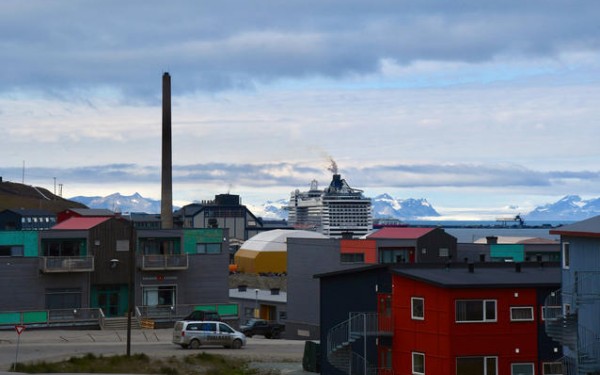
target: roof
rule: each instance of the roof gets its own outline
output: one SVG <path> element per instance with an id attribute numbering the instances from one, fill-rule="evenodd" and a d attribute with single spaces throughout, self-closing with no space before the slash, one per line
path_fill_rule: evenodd
<path id="1" fill-rule="evenodd" d="M 22 216 L 51 216 L 55 217 L 57 215 L 56 214 L 50 211 L 38 209 L 7 209 L 1 212 L 12 212 Z"/>
<path id="2" fill-rule="evenodd" d="M 51 229 L 56 230 L 88 230 L 102 223 L 111 219 L 110 217 L 72 217 L 52 227 Z"/>
<path id="3" fill-rule="evenodd" d="M 558 242 L 550 239 L 535 237 L 530 237 L 508 236 L 495 236 L 497 240 L 496 244 L 556 244 Z M 487 237 L 483 237 L 476 240 L 474 243 L 479 244 L 487 244 L 488 242 Z"/>
<path id="4" fill-rule="evenodd" d="M 273 230 L 262 232 L 252 237 L 248 240 L 244 242 L 240 249 L 255 251 L 270 251 L 274 252 L 281 251 L 287 251 L 287 237 L 296 238 L 310 238 L 327 239 L 328 237 L 320 233 L 310 231 L 298 230 L 275 229 Z"/>
<path id="5" fill-rule="evenodd" d="M 563 236 L 588 237 L 600 237 L 600 216 L 596 216 L 591 218 L 568 225 L 560 227 L 550 230 L 550 234 L 557 234 Z"/>
<path id="6" fill-rule="evenodd" d="M 395 268 L 391 271 L 400 276 L 447 288 L 481 288 L 510 287 L 539 287 L 543 286 L 554 287 L 560 286 L 561 280 L 561 269 L 558 265 L 544 266 L 537 264 L 528 265 L 517 263 L 506 264 L 500 263 L 474 264 L 474 272 L 469 272 L 467 264 L 453 263 L 447 269 L 445 266 L 433 268 L 418 267 L 404 268 Z M 516 267 L 521 267 L 521 271 L 517 272 Z"/>
<path id="7" fill-rule="evenodd" d="M 417 239 L 436 229 L 436 228 L 405 227 L 385 227 L 378 230 L 367 236 L 368 239 Z"/>
<path id="8" fill-rule="evenodd" d="M 76 208 L 72 208 L 66 211 L 68 211 L 74 212 L 82 216 L 86 217 L 97 216 L 115 216 L 115 212 L 112 211 L 107 209 L 92 209 Z"/>

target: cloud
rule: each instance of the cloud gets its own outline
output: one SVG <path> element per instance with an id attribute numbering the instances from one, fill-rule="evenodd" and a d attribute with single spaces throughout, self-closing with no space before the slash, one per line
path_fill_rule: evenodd
<path id="1" fill-rule="evenodd" d="M 351 186 L 361 189 L 376 189 L 380 188 L 397 189 L 442 188 L 464 188 L 469 189 L 518 187 L 524 190 L 542 188 L 547 189 L 562 184 L 570 184 L 575 187 L 577 181 L 592 182 L 596 183 L 600 181 L 600 171 L 536 171 L 518 165 L 434 164 L 419 164 L 407 165 L 396 164 L 392 165 L 378 165 L 366 168 L 344 167 L 341 175 Z M 231 186 L 243 186 L 267 191 L 272 188 L 285 188 L 290 190 L 306 186 L 314 179 L 320 179 L 322 184 L 330 183 L 331 173 L 320 166 L 313 167 L 283 162 L 260 164 L 234 164 L 214 163 L 173 166 L 173 184 L 183 184 Z M 67 181 L 71 184 L 83 183 L 113 184 L 117 191 L 119 184 L 160 184 L 160 167 L 142 166 L 134 164 L 111 164 L 74 168 L 28 168 L 26 172 L 27 180 L 39 181 L 57 177 L 59 181 Z M 19 180 L 22 170 L 15 168 L 4 168 L 0 171 L 7 179 Z"/>
<path id="2" fill-rule="evenodd" d="M 245 1 L 152 1 L 124 3 L 120 1 L 84 2 L 34 0 L 25 2 L 11 0 L 0 3 L 0 46 L 9 53 L 3 54 L 3 68 L 0 72 L 0 92 L 19 90 L 35 90 L 49 94 L 79 89 L 116 88 L 127 99 L 157 100 L 155 78 L 164 70 L 184 78 L 174 89 L 179 93 L 253 87 L 256 83 L 316 76 L 334 78 L 381 73 L 382 61 L 408 66 L 419 61 L 458 62 L 477 64 L 490 61 L 508 63 L 518 59 L 560 59 L 563 54 L 596 50 L 600 44 L 600 36 L 595 25 L 600 3 L 590 0 L 573 3 L 553 1 L 506 1 L 495 3 L 472 0 L 457 3 L 428 0 L 418 2 L 345 0 L 323 2 L 318 0 L 274 2 L 261 0 Z"/>

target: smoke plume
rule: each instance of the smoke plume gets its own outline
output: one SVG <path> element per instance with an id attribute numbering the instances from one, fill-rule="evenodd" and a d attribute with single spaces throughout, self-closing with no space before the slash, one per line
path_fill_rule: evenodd
<path id="1" fill-rule="evenodd" d="M 334 159 L 330 156 L 328 157 L 329 159 L 330 165 L 327 169 L 334 174 L 338 174 L 338 168 L 337 164 Z"/>

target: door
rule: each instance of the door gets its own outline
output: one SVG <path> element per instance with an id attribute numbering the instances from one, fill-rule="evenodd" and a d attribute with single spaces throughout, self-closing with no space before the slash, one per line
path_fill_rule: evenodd
<path id="1" fill-rule="evenodd" d="M 124 316 L 127 308 L 127 286 L 123 287 L 118 285 L 113 285 L 111 286 L 96 286 L 92 288 L 92 307 L 101 308 L 106 317 Z"/>

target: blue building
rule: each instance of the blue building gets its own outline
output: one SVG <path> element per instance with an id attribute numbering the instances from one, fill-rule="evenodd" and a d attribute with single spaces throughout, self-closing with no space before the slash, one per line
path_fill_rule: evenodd
<path id="1" fill-rule="evenodd" d="M 576 374 L 600 374 L 600 215 L 586 220 L 551 230 L 550 234 L 560 235 L 562 254 L 562 272 L 561 289 L 557 291 L 547 299 L 545 311 L 546 327 L 547 333 L 556 340 L 562 343 L 565 356 L 563 360 L 563 373 L 571 375 Z"/>

